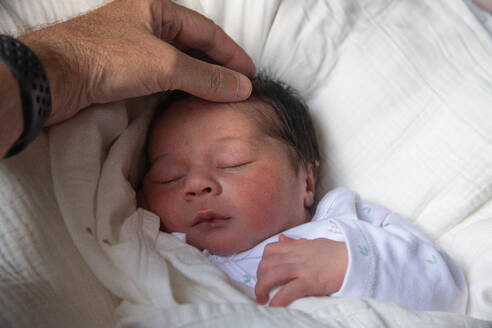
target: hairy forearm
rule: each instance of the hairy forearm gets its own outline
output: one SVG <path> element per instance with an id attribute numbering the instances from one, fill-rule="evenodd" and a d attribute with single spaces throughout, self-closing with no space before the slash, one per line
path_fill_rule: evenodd
<path id="1" fill-rule="evenodd" d="M 22 107 L 17 80 L 6 66 L 0 61 L 0 95 L 3 95 L 0 98 L 0 158 L 3 158 L 9 149 L 20 136 L 23 129 L 23 120 Z"/>

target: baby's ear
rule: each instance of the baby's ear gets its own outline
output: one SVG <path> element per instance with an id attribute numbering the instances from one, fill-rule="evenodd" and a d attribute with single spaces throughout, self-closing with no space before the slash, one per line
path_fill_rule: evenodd
<path id="1" fill-rule="evenodd" d="M 318 167 L 319 167 L 319 161 L 312 161 L 314 162 L 309 162 L 303 165 L 306 173 L 305 178 L 305 187 L 304 208 L 310 208 L 314 204 L 316 184 Z"/>
<path id="2" fill-rule="evenodd" d="M 148 209 L 148 204 L 146 200 L 145 195 L 142 189 L 140 187 L 136 192 L 137 204 L 137 208 L 141 208 Z"/>

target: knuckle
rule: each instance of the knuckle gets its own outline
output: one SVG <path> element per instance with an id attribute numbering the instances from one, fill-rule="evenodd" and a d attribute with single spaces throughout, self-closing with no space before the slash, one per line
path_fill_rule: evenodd
<path id="1" fill-rule="evenodd" d="M 269 291 L 268 286 L 262 283 L 258 282 L 255 287 L 255 293 L 256 297 L 261 298 L 263 298 L 267 296 Z"/>
<path id="2" fill-rule="evenodd" d="M 265 284 L 263 280 L 258 280 L 258 281 L 255 286 L 255 294 L 257 295 L 261 295 L 265 294 Z"/>
<path id="3" fill-rule="evenodd" d="M 260 275 L 267 271 L 268 271 L 270 265 L 268 260 L 263 259 L 259 264 L 257 270 L 257 275 Z"/>
<path id="4" fill-rule="evenodd" d="M 263 272 L 261 276 L 257 276 L 258 280 L 257 285 L 260 290 L 269 290 L 275 285 L 284 279 L 280 271 L 279 273 L 278 268 L 274 268 L 274 269 L 266 271 Z"/>
<path id="5" fill-rule="evenodd" d="M 257 275 L 259 282 L 260 280 L 263 284 L 267 284 L 270 283 L 273 278 L 274 276 L 275 278 L 275 271 L 277 271 L 273 269 L 269 266 L 263 266 L 263 267 L 258 269 Z"/>
<path id="6" fill-rule="evenodd" d="M 217 33 L 220 29 L 213 20 L 200 14 L 196 17 L 200 20 L 197 20 L 197 28 L 201 29 L 202 34 L 201 39 L 197 41 L 196 47 L 205 53 L 209 52 L 211 50 L 216 46 L 215 42 L 218 35 Z"/>
<path id="7" fill-rule="evenodd" d="M 262 266 L 260 265 L 257 270 L 257 279 L 259 282 L 264 280 L 267 272 L 268 272 L 268 269 L 265 268 L 265 266 Z"/>
<path id="8" fill-rule="evenodd" d="M 181 31 L 182 29 L 181 21 L 179 12 L 173 3 L 171 6 L 171 2 L 165 2 L 160 5 L 165 5 L 165 9 L 161 9 L 160 13 L 158 13 L 162 15 L 161 21 L 154 25 L 158 25 L 157 31 L 160 31 L 158 37 L 163 40 L 168 41 L 174 41 Z"/>
<path id="9" fill-rule="evenodd" d="M 273 254 L 278 247 L 278 244 L 280 243 L 273 242 L 275 243 L 270 243 L 265 246 L 263 256 L 268 255 L 266 256 Z"/>
<path id="10" fill-rule="evenodd" d="M 186 72 L 180 71 L 180 68 L 185 67 L 184 59 L 180 56 L 178 52 L 171 48 L 168 48 L 166 54 L 166 61 L 161 63 L 159 67 L 161 74 L 157 75 L 159 76 L 158 83 L 161 90 L 173 90 L 182 88 L 182 77 Z"/>

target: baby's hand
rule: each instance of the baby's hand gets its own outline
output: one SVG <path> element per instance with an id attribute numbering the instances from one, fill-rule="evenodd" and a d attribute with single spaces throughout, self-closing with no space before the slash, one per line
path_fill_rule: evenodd
<path id="1" fill-rule="evenodd" d="M 283 285 L 271 300 L 269 306 L 286 306 L 295 300 L 307 296 L 327 296 L 338 291 L 342 285 L 348 265 L 348 253 L 345 243 L 333 241 L 325 238 L 320 238 L 312 240 L 301 239 L 297 240 L 289 238 L 281 234 L 278 242 L 270 243 L 265 247 L 262 260 L 259 265 L 257 273 L 257 283 L 255 289 L 258 304 L 266 304 L 271 290 L 277 286 Z"/>

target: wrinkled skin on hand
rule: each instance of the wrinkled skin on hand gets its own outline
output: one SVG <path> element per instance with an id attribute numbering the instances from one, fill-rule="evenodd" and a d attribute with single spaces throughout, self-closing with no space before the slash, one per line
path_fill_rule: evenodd
<path id="1" fill-rule="evenodd" d="M 277 286 L 281 286 L 279 290 L 271 300 L 269 306 L 286 306 L 297 299 L 308 296 L 328 296 L 338 291 L 342 286 L 348 264 L 348 253 L 345 243 L 322 238 L 311 240 L 303 239 L 295 240 L 280 234 L 279 241 L 266 245 L 257 273 L 257 283 L 255 289 L 258 304 L 267 304 L 270 291 Z"/>
<path id="2" fill-rule="evenodd" d="M 216 25 L 210 20 L 197 13 L 166 0 L 116 0 L 83 16 L 22 36 L 20 40 L 30 47 L 40 59 L 49 79 L 52 94 L 53 112 L 47 123 L 54 124 L 75 115 L 79 110 L 95 103 L 103 103 L 151 94 L 162 91 L 180 89 L 211 101 L 239 101 L 248 97 L 251 91 L 249 78 L 255 74 L 254 64 L 245 52 Z M 206 63 L 183 53 L 182 49 L 196 49 L 214 61 L 226 67 Z"/>

